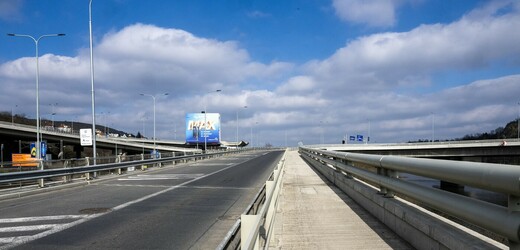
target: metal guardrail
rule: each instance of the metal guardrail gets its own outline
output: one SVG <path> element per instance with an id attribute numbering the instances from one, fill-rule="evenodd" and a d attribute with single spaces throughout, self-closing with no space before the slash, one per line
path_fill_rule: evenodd
<path id="1" fill-rule="evenodd" d="M 396 194 L 401 194 L 417 201 L 426 206 L 447 214 L 505 237 L 509 240 L 510 245 L 519 246 L 520 239 L 520 167 L 511 165 L 424 159 L 390 156 L 340 152 L 323 150 L 306 147 L 300 147 L 299 151 L 306 160 L 320 163 L 344 172 L 348 176 L 352 176 L 379 185 L 381 193 L 388 197 L 392 197 Z M 399 171 L 405 173 L 452 182 L 457 184 L 471 186 L 508 195 L 508 208 L 445 191 L 421 186 L 398 178 Z M 378 171 L 372 172 L 360 167 L 361 165 L 374 167 Z"/>
<path id="2" fill-rule="evenodd" d="M 239 218 L 234 224 L 230 231 L 226 235 L 222 241 L 216 249 L 219 250 L 230 249 L 228 250 L 235 249 L 240 249 L 241 241 L 241 219 Z M 266 185 L 264 184 L 260 190 L 256 194 L 252 202 L 248 205 L 243 214 L 248 215 L 254 215 L 258 213 L 258 208 L 265 203 L 266 193 Z M 271 180 L 273 177 L 273 173 L 272 173 L 268 180 Z"/>
<path id="3" fill-rule="evenodd" d="M 242 152 L 244 151 L 235 150 L 237 151 L 231 151 L 217 152 L 202 154 L 197 154 L 178 156 L 166 157 L 153 159 L 143 159 L 145 155 L 140 155 L 142 159 L 131 161 L 127 161 L 112 163 L 101 164 L 79 167 L 69 167 L 53 169 L 37 170 L 17 172 L 5 173 L 0 174 L 0 184 L 39 179 L 57 177 L 68 176 L 78 174 L 87 174 L 102 171 L 128 168 L 138 166 L 168 162 L 173 162 L 183 160 L 209 158 L 226 154 Z M 124 156 L 127 158 L 131 159 L 131 156 Z"/>
<path id="4" fill-rule="evenodd" d="M 278 202 L 278 195 L 281 188 L 281 181 L 285 163 L 285 153 L 266 182 L 256 195 L 252 202 L 241 216 L 236 222 L 223 240 L 216 249 L 220 250 L 227 249 L 258 249 L 263 244 L 266 250 L 270 237 L 273 230 L 271 230 L 274 222 L 275 208 Z"/>

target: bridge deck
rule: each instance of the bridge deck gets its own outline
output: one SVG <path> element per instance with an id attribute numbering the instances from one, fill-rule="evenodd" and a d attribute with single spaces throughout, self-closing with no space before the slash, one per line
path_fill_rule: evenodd
<path id="1" fill-rule="evenodd" d="M 297 151 L 288 151 L 286 157 L 286 163 L 279 203 L 276 216 L 273 235 L 270 244 L 270 249 L 412 249 L 412 247 L 366 211 L 340 190 L 331 184 L 328 180 L 324 179 L 305 163 Z"/>

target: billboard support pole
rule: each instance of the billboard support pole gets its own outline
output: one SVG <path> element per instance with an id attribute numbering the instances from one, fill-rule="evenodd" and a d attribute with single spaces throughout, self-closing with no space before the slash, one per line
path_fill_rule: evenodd
<path id="1" fill-rule="evenodd" d="M 206 106 L 207 106 L 207 102 L 205 100 L 204 105 L 204 129 L 203 133 L 204 139 L 204 153 L 206 152 L 207 148 L 207 136 L 206 132 L 207 128 L 207 122 L 206 115 L 207 111 Z M 208 94 L 221 92 L 220 88 L 219 90 L 218 88 L 217 90 L 209 92 L 208 93 Z"/>

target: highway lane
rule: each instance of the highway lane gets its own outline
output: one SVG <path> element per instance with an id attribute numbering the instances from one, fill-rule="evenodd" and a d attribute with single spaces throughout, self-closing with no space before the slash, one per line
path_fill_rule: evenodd
<path id="1" fill-rule="evenodd" d="M 34 196 L 0 202 L 0 248 L 33 249 L 214 249 L 220 242 L 266 180 L 281 157 L 284 151 L 255 151 L 214 159 L 121 176 L 109 180 L 96 182 L 84 187 L 73 188 Z"/>

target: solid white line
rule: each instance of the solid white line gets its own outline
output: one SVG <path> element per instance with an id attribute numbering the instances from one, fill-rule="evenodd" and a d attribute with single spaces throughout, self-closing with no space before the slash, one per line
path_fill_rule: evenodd
<path id="1" fill-rule="evenodd" d="M 224 189 L 239 190 L 243 190 L 258 189 L 256 188 L 235 187 L 227 187 L 209 186 L 185 186 L 181 188 L 186 188 L 203 189 Z"/>
<path id="2" fill-rule="evenodd" d="M 130 176 L 126 178 L 121 178 L 117 180 L 120 181 L 133 181 L 152 180 L 169 180 L 186 179 L 190 179 L 200 177 L 204 175 L 205 174 L 161 174 L 155 175 L 151 174 L 153 175 L 142 175 Z"/>
<path id="3" fill-rule="evenodd" d="M 197 173 L 195 174 L 153 174 L 137 175 L 135 176 L 143 177 L 183 177 L 183 176 L 187 177 L 191 177 L 193 178 L 202 176 L 205 174 Z M 134 176 L 130 176 L 133 177 L 135 177 Z"/>
<path id="4" fill-rule="evenodd" d="M 60 215 L 56 216 L 48 216 L 30 217 L 14 218 L 0 219 L 0 223 L 10 223 L 29 222 L 36 221 L 55 220 L 73 219 L 77 219 L 86 217 L 86 215 Z"/>
<path id="5" fill-rule="evenodd" d="M 15 237 L 6 237 L 0 238 L 0 244 L 7 244 L 12 242 L 16 240 L 21 240 L 28 237 L 29 236 L 19 236 Z M 2 247 L 0 247 L 0 249 L 5 249 Z"/>
<path id="6" fill-rule="evenodd" d="M 172 187 L 172 185 L 148 185 L 130 184 L 93 184 L 91 185 L 106 186 L 124 187 L 146 187 L 161 188 L 165 188 Z"/>
<path id="7" fill-rule="evenodd" d="M 139 199 L 122 204 L 113 208 L 112 212 L 120 209 L 125 208 L 136 203 L 140 202 L 159 195 L 184 186 L 188 184 L 196 181 L 201 179 L 215 174 L 224 171 L 237 165 L 241 164 L 242 163 L 238 163 L 233 165 L 232 165 L 222 169 L 216 171 L 209 174 L 204 175 L 194 179 L 187 181 L 183 183 L 163 190 L 143 197 Z"/>
<path id="8" fill-rule="evenodd" d="M 170 180 L 185 179 L 189 179 L 187 178 L 169 178 L 163 177 L 151 178 L 140 178 L 132 177 L 134 178 L 120 179 L 116 179 L 119 181 L 135 181 L 152 180 Z"/>
<path id="9" fill-rule="evenodd" d="M 2 233 L 9 232 L 17 232 L 34 231 L 47 230 L 55 227 L 61 224 L 44 224 L 42 225 L 36 225 L 24 226 L 6 227 L 0 228 L 0 232 L 4 232 Z"/>

